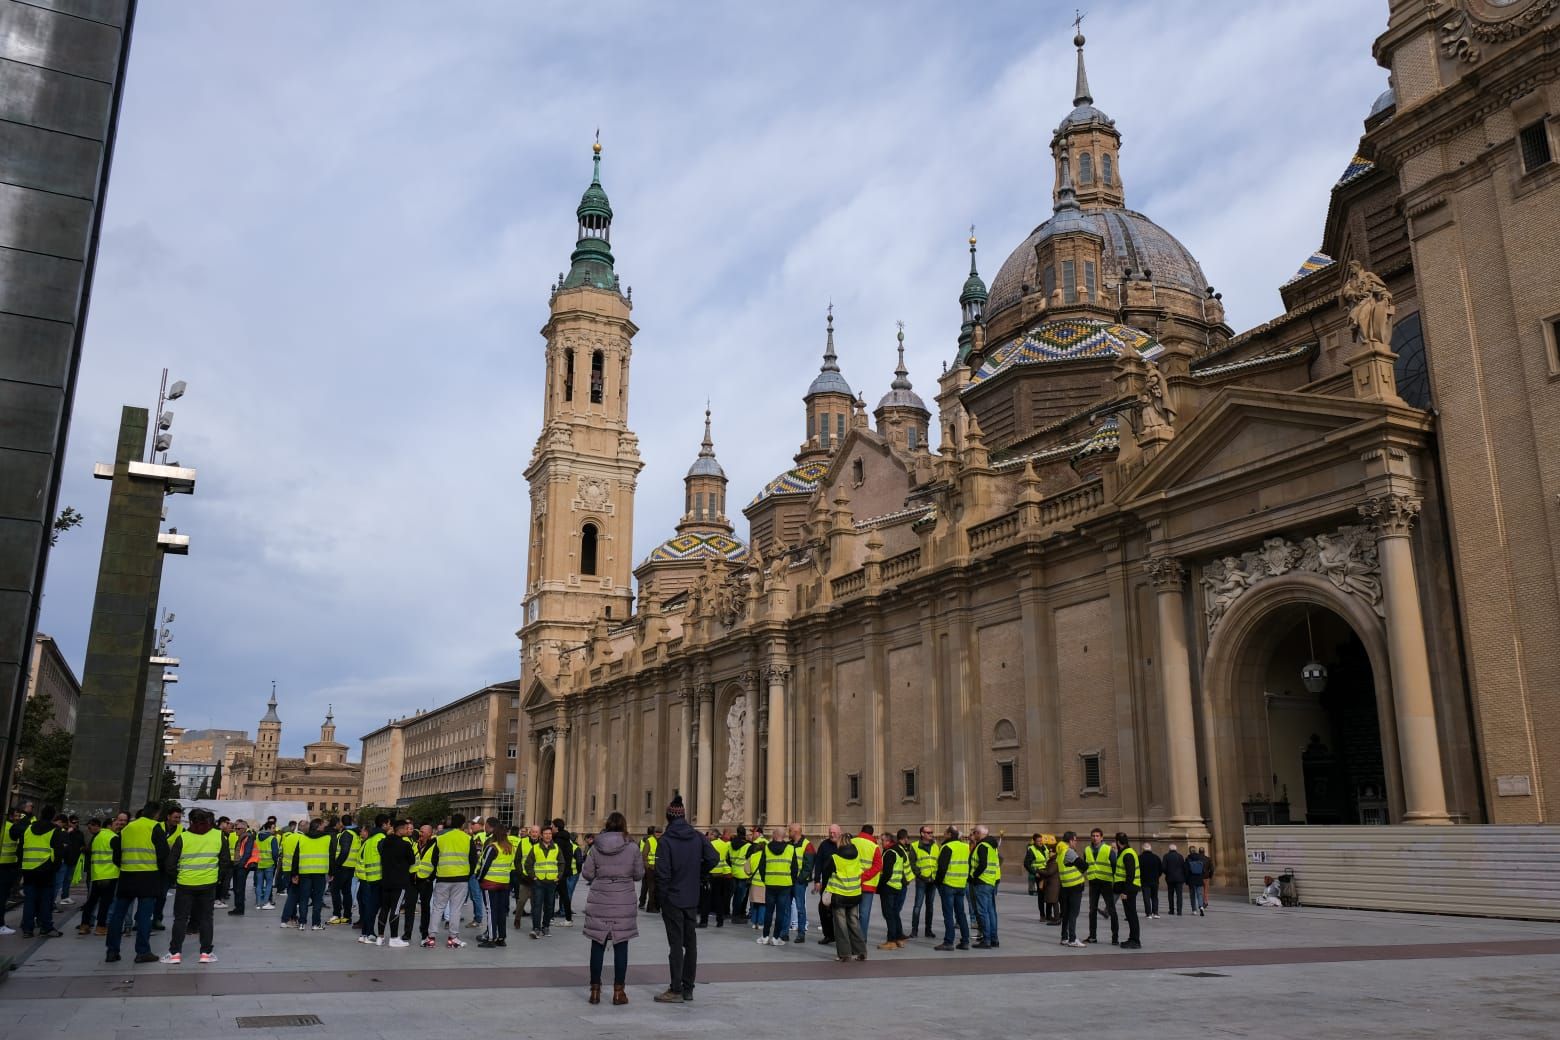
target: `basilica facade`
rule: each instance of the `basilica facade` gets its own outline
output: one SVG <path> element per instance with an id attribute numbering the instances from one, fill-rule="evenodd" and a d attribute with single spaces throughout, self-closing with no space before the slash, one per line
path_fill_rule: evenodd
<path id="1" fill-rule="evenodd" d="M 526 472 L 532 493 L 520 684 L 526 815 L 592 820 L 622 810 L 634 827 L 656 823 L 675 789 L 697 824 L 973 824 L 1023 834 L 1100 826 L 1148 838 L 1212 840 L 1217 857 L 1241 856 L 1243 824 L 1544 822 L 1548 779 L 1560 778 L 1560 345 L 1560 168 L 1554 160 L 1560 97 L 1560 5 L 1537 0 L 1393 1 L 1375 52 L 1392 85 L 1368 110 L 1358 151 L 1334 186 L 1318 249 L 1282 288 L 1283 315 L 1237 333 L 1194 256 L 1130 202 L 1132 154 L 1092 92 L 1078 35 L 1076 91 L 1052 134 L 1053 210 L 985 282 L 972 236 L 960 336 L 928 402 L 901 363 L 875 408 L 843 378 L 826 315 L 822 364 L 803 397 L 800 445 L 790 465 L 743 506 L 748 538 L 739 536 L 710 427 L 687 475 L 685 511 L 668 540 L 636 559 L 631 540 L 639 451 L 626 414 L 633 311 L 613 269 L 610 204 L 597 174 L 581 202 L 572 268 L 553 288 L 547 325 L 544 424 Z"/>

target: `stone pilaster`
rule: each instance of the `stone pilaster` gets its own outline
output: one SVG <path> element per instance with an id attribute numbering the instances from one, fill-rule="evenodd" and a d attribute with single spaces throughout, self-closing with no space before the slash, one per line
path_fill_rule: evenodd
<path id="1" fill-rule="evenodd" d="M 1202 826 L 1187 632 L 1185 622 L 1184 593 L 1186 569 L 1177 558 L 1160 555 L 1145 560 L 1145 568 L 1156 593 L 1159 640 L 1159 676 L 1164 708 L 1169 790 L 1167 805 L 1169 822 L 1174 829 L 1200 830 Z"/>

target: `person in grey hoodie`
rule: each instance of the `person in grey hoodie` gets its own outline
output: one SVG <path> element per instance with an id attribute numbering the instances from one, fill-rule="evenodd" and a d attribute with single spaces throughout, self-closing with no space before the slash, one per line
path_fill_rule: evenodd
<path id="1" fill-rule="evenodd" d="M 637 921 L 638 914 L 637 889 L 645 874 L 644 860 L 637 845 L 627 839 L 627 820 L 621 812 L 613 812 L 607 819 L 603 830 L 595 839 L 584 861 L 580 876 L 590 886 L 584 913 L 584 933 L 591 941 L 589 1004 L 599 1004 L 605 951 L 609 944 L 613 949 L 614 964 L 613 1005 L 629 1003 L 625 988 L 629 941 L 638 936 Z"/>

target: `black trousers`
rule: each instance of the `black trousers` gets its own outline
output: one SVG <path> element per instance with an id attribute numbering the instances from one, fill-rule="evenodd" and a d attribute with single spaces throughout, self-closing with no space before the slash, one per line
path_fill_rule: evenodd
<path id="1" fill-rule="evenodd" d="M 653 913 L 658 912 L 660 908 L 656 884 L 655 875 L 652 868 L 647 868 L 644 875 L 639 896 L 639 907 Z"/>
<path id="2" fill-rule="evenodd" d="M 408 890 L 406 886 L 382 880 L 380 884 L 380 900 L 378 908 L 375 933 L 379 936 L 393 936 L 396 930 L 392 919 L 402 912 L 401 905 Z M 404 926 L 405 938 L 409 938 L 411 917 L 410 906 L 407 906 Z M 387 924 L 391 924 L 388 933 L 386 929 Z"/>
<path id="3" fill-rule="evenodd" d="M 104 881 L 98 881 L 91 884 L 88 897 L 82 911 L 81 921 L 83 926 L 91 925 L 106 928 L 108 917 L 114 900 L 118 882 L 117 878 Z"/>
<path id="4" fill-rule="evenodd" d="M 823 893 L 817 894 L 817 914 L 821 929 L 820 944 L 835 944 L 834 914 L 831 906 L 824 906 L 822 902 Z"/>
<path id="5" fill-rule="evenodd" d="M 1142 888 L 1143 912 L 1145 916 L 1157 915 L 1159 908 L 1159 898 L 1158 883 L 1157 878 L 1153 883 L 1147 884 Z"/>
<path id="6" fill-rule="evenodd" d="M 1077 923 L 1081 910 L 1081 905 L 1084 887 L 1081 883 L 1070 887 L 1062 887 L 1061 892 L 1061 941 L 1077 941 Z"/>
<path id="7" fill-rule="evenodd" d="M 1140 942 L 1139 919 L 1136 906 L 1137 894 L 1136 890 L 1126 887 L 1120 894 L 1128 931 L 1127 942 Z"/>
<path id="8" fill-rule="evenodd" d="M 661 912 L 667 935 L 669 950 L 669 989 L 679 992 L 686 996 L 691 995 L 695 986 L 697 967 L 697 940 L 695 914 L 692 908 L 681 908 L 663 905 Z"/>
<path id="9" fill-rule="evenodd" d="M 414 880 L 414 888 L 418 911 L 419 935 L 424 939 L 428 938 L 431 912 L 431 899 L 433 887 L 432 877 Z M 412 895 L 407 896 L 406 920 L 405 927 L 408 939 L 410 934 L 412 913 L 411 901 Z"/>
<path id="10" fill-rule="evenodd" d="M 704 899 L 700 909 L 699 924 L 707 924 L 712 911 L 714 913 L 718 926 L 723 924 L 731 904 L 731 885 L 729 876 L 711 876 L 703 893 Z"/>
<path id="11" fill-rule="evenodd" d="M 345 917 L 350 920 L 352 916 L 352 885 L 356 869 L 338 868 L 337 872 L 332 876 L 331 889 L 331 907 L 333 920 Z"/>
<path id="12" fill-rule="evenodd" d="M 217 900 L 226 901 L 229 896 L 231 880 L 233 869 L 231 865 L 220 865 L 216 894 Z"/>
<path id="13" fill-rule="evenodd" d="M 1102 899 L 1110 921 L 1112 941 L 1118 940 L 1119 934 L 1119 920 L 1116 909 L 1116 902 L 1113 882 L 1090 880 L 1088 884 L 1090 896 L 1089 939 L 1096 939 L 1100 904 Z"/>
<path id="14" fill-rule="evenodd" d="M 176 891 L 174 905 L 174 919 L 170 940 L 170 953 L 181 953 L 184 938 L 192 931 L 199 933 L 200 953 L 209 953 L 213 951 L 214 931 L 213 906 L 216 894 L 215 885 L 198 888 L 179 887 Z"/>
<path id="15" fill-rule="evenodd" d="M 1172 915 L 1183 915 L 1183 883 L 1167 883 L 1167 911 Z"/>

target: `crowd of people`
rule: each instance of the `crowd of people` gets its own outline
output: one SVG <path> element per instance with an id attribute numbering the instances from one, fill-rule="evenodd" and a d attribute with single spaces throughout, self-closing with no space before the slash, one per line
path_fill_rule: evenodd
<path id="1" fill-rule="evenodd" d="M 590 941 L 590 1002 L 600 1002 L 608 946 L 613 954 L 613 1004 L 625 1003 L 628 942 L 637 937 L 640 912 L 661 915 L 668 940 L 669 986 L 654 999 L 665 1004 L 692 1000 L 697 972 L 697 930 L 746 923 L 767 947 L 807 943 L 811 920 L 839 962 L 866 960 L 875 908 L 883 923 L 882 952 L 904 949 L 913 938 L 940 938 L 933 950 L 999 949 L 1002 937 L 996 895 L 1003 878 L 1003 836 L 983 826 L 877 834 L 870 823 L 853 834 L 835 824 L 815 843 L 800 826 L 695 830 L 678 795 L 667 808 L 667 826 L 632 838 L 622 813 L 611 813 L 600 832 L 577 841 L 561 819 L 512 830 L 498 817 L 468 821 L 458 813 L 435 824 L 378 814 L 372 821 L 351 818 L 252 822 L 150 803 L 136 813 L 86 821 L 23 805 L 13 809 L 0 833 L 0 910 L 20 880 L 23 937 L 58 937 L 53 910 L 72 904 L 73 885 L 86 886 L 78 934 L 103 936 L 107 962 L 120 961 L 122 937 L 134 934 L 134 962 L 182 963 L 184 940 L 196 936 L 200 963 L 216 962 L 214 916 L 278 910 L 280 928 L 317 931 L 344 926 L 363 944 L 403 948 L 418 943 L 425 948 L 463 948 L 462 929 L 477 929 L 477 947 L 506 947 L 510 926 L 537 942 L 574 923 L 576 882 L 587 882 L 583 932 Z M 1099 923 L 1108 920 L 1111 945 L 1127 950 L 1142 948 L 1141 919 L 1159 919 L 1161 882 L 1168 915 L 1205 914 L 1214 864 L 1203 847 L 1164 852 L 1095 829 L 1085 841 L 1070 831 L 1057 836 L 1035 834 L 1023 851 L 1022 867 L 1042 924 L 1057 927 L 1060 945 L 1079 949 L 1101 941 Z M 170 892 L 174 914 L 166 954 L 152 952 L 152 934 L 162 931 Z M 1087 938 L 1078 938 L 1084 896 L 1089 902 Z M 0 935 L 14 934 L 0 915 Z"/>

